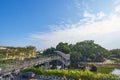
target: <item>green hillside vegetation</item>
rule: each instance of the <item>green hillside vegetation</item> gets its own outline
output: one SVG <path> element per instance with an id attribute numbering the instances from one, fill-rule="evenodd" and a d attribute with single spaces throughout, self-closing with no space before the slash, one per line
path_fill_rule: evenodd
<path id="1" fill-rule="evenodd" d="M 12 59 L 23 60 L 26 58 L 31 58 L 36 56 L 36 51 L 35 53 L 36 49 L 34 46 L 28 46 L 26 47 L 6 47 L 6 49 L 0 49 L 0 55 L 2 60 Z"/>
<path id="2" fill-rule="evenodd" d="M 75 44 L 71 44 L 60 42 L 56 47 L 56 48 L 51 47 L 51 48 L 46 49 L 44 52 L 44 54 L 52 54 L 56 53 L 53 51 L 57 50 L 61 51 L 67 54 L 70 54 L 71 56 L 71 65 L 74 67 L 76 67 L 78 62 L 80 61 L 85 62 L 101 62 L 105 60 L 105 59 L 110 57 L 111 53 L 110 51 L 95 43 L 94 42 L 93 40 L 87 40 L 85 41 L 79 42 Z"/>

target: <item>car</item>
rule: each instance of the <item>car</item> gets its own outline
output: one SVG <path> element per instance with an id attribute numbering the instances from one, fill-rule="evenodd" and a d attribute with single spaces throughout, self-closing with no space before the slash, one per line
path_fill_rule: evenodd
<path id="1" fill-rule="evenodd" d="M 26 72 L 22 74 L 21 77 L 24 78 L 34 78 L 35 77 L 35 73 L 33 72 Z"/>

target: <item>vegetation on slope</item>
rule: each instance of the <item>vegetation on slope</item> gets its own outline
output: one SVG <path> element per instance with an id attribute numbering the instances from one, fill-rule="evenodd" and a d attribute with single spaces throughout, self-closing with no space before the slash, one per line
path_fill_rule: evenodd
<path id="1" fill-rule="evenodd" d="M 111 52 L 97 44 L 95 44 L 93 40 L 86 40 L 86 41 L 75 43 L 77 44 L 72 44 L 64 43 L 62 42 L 57 45 L 56 48 L 49 48 L 44 51 L 44 54 L 54 54 L 54 51 L 57 50 L 61 51 L 67 54 L 70 54 L 71 56 L 71 65 L 74 67 L 76 67 L 78 62 L 80 61 L 85 62 L 101 62 L 105 60 L 105 58 L 106 58 L 110 57 L 111 53 Z"/>
<path id="2" fill-rule="evenodd" d="M 6 49 L 0 49 L 0 53 L 1 59 L 15 59 L 22 60 L 26 58 L 36 57 L 35 56 L 36 53 L 35 52 L 36 48 L 33 46 L 28 46 L 26 47 L 6 47 Z"/>

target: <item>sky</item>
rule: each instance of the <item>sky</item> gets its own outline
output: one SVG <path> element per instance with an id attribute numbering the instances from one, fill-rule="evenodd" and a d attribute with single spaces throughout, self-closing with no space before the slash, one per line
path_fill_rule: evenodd
<path id="1" fill-rule="evenodd" d="M 50 47 L 54 47 L 60 42 L 66 42 L 70 44 L 75 44 L 76 42 L 80 42 L 86 40 L 93 40 L 96 42 L 95 43 L 99 44 L 107 49 L 111 49 L 120 48 L 120 36 L 119 38 L 120 32 L 120 0 L 0 0 L 0 46 L 22 46 L 20 47 L 32 45 L 37 47 L 37 49 L 45 49 Z"/>

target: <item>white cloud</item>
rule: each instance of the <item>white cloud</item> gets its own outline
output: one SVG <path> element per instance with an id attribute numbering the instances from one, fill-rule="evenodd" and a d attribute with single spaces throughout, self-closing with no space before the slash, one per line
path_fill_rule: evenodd
<path id="1" fill-rule="evenodd" d="M 84 18 L 79 21 L 79 22 L 72 24 L 68 24 L 64 23 L 56 25 L 52 25 L 49 27 L 53 28 L 50 32 L 42 33 L 32 34 L 30 37 L 35 40 L 39 42 L 39 45 L 41 42 L 40 48 L 47 48 L 53 46 L 54 46 L 60 42 L 64 42 L 73 43 L 79 42 L 85 40 L 95 40 L 95 42 L 109 49 L 114 48 L 120 48 L 120 41 L 119 43 L 120 39 L 119 37 L 120 33 L 120 15 L 117 13 L 120 12 L 120 6 L 117 6 L 115 9 L 116 13 L 110 15 L 106 15 L 105 13 L 101 11 L 95 14 L 93 14 L 87 11 L 84 11 L 83 16 Z"/>
<path id="2" fill-rule="evenodd" d="M 92 23 L 88 23 L 91 21 L 87 21 L 87 18 L 85 24 L 81 24 L 81 21 L 75 24 L 67 24 L 55 25 L 59 27 L 60 26 L 65 27 L 61 29 L 58 28 L 57 30 L 46 33 L 35 34 L 31 35 L 32 38 L 37 40 L 40 41 L 38 40 L 43 40 L 42 45 L 42 47 L 47 47 L 54 46 L 60 42 L 64 42 L 73 43 L 81 41 L 91 39 L 89 40 L 94 40 L 99 43 L 106 47 L 107 48 L 112 48 L 112 46 L 109 46 L 113 44 L 115 45 L 115 42 L 111 42 L 113 41 L 120 40 L 119 36 L 118 38 L 118 40 L 117 37 L 114 39 L 115 36 L 118 36 L 120 35 L 120 16 L 118 15 L 111 15 L 107 18 L 109 19 L 105 19 L 98 21 L 93 21 Z M 92 14 L 85 13 L 84 16 L 86 16 L 88 18 L 92 18 L 96 19 L 98 15 L 96 16 Z M 101 18 L 101 14 L 103 18 L 103 13 L 98 13 L 100 16 Z M 118 41 L 116 45 L 118 48 L 117 44 L 119 43 L 120 44 Z M 118 33 L 116 34 L 111 34 L 113 33 Z M 120 46 L 119 47 L 120 49 Z"/>
<path id="3" fill-rule="evenodd" d="M 101 10 L 99 13 L 95 14 L 90 13 L 86 11 L 85 11 L 83 15 L 86 19 L 87 17 L 87 23 L 89 18 L 90 22 L 91 21 L 99 20 L 104 18 L 105 16 L 105 15 Z"/>
<path id="4" fill-rule="evenodd" d="M 90 13 L 86 11 L 85 11 L 83 15 L 83 16 L 87 18 L 94 19 L 96 18 L 96 15 Z"/>
<path id="5" fill-rule="evenodd" d="M 97 14 L 98 19 L 101 19 L 105 17 L 105 15 L 102 11 Z"/>
<path id="6" fill-rule="evenodd" d="M 115 11 L 120 13 L 120 5 L 118 5 L 115 9 Z"/>

